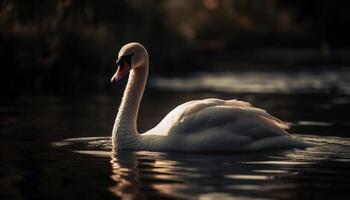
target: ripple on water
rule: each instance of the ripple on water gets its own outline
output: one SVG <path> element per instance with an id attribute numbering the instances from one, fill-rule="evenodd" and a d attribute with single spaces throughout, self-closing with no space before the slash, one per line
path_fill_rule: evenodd
<path id="1" fill-rule="evenodd" d="M 281 150 L 262 152 L 214 154 L 151 152 L 144 151 L 136 152 L 129 151 L 111 152 L 111 137 L 85 138 L 78 138 L 66 140 L 53 144 L 57 147 L 68 149 L 77 153 L 99 157 L 109 157 L 111 162 L 111 179 L 115 182 L 109 189 L 114 195 L 126 199 L 143 199 L 147 198 L 178 199 L 298 199 L 307 198 L 311 195 L 323 199 L 336 198 L 339 192 L 347 192 L 350 188 L 349 172 L 350 164 L 350 139 L 335 137 L 324 137 L 309 135 L 296 135 L 295 137 L 316 145 L 305 149 Z"/>

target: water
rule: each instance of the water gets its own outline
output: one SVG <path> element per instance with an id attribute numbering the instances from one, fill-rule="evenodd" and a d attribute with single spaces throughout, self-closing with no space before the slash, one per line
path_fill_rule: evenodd
<path id="1" fill-rule="evenodd" d="M 227 92 L 274 93 L 296 94 L 305 93 L 322 93 L 337 92 L 345 94 L 350 94 L 350 70 L 347 68 L 339 68 L 335 69 L 329 68 L 327 69 L 313 71 L 299 70 L 249 71 L 224 72 L 218 73 L 209 72 L 197 73 L 188 77 L 165 78 L 159 77 L 153 79 L 152 84 L 156 87 L 166 89 L 170 89 L 191 91 L 200 89 L 205 90 L 212 90 L 222 92 Z"/>
<path id="2" fill-rule="evenodd" d="M 202 88 L 188 90 L 179 88 L 172 90 L 161 88 L 154 83 L 146 92 L 139 116 L 139 128 L 141 132 L 152 127 L 170 110 L 180 103 L 193 99 L 212 97 L 227 99 L 234 98 L 248 101 L 257 106 L 265 108 L 272 114 L 292 123 L 291 133 L 300 139 L 315 143 L 315 147 L 305 149 L 283 150 L 245 153 L 205 154 L 166 152 L 133 152 L 129 151 L 111 152 L 110 135 L 120 96 L 109 96 L 104 94 L 92 96 L 60 97 L 54 96 L 28 96 L 12 99 L 2 99 L 0 110 L 1 135 L 0 146 L 1 151 L 0 170 L 0 199 L 156 199 L 350 199 L 350 140 L 349 135 L 350 121 L 347 115 L 350 110 L 350 97 L 344 89 L 322 89 L 300 86 L 305 92 L 297 92 L 290 90 L 272 90 L 257 93 L 253 91 L 245 92 L 238 90 L 222 91 L 218 89 Z M 341 88 L 348 83 L 345 75 L 341 81 L 337 82 L 322 82 L 322 88 Z M 308 78 L 318 79 L 314 75 Z M 162 78 L 162 81 L 174 81 Z M 242 84 L 246 82 L 243 76 Z"/>
<path id="3" fill-rule="evenodd" d="M 318 146 L 300 150 L 287 150 L 234 154 L 196 154 L 192 153 L 139 152 L 125 151 L 110 153 L 110 138 L 103 137 L 97 138 L 74 139 L 56 143 L 57 146 L 67 145 L 73 147 L 72 151 L 84 155 L 89 155 L 96 158 L 105 158 L 111 162 L 112 168 L 112 173 L 111 177 L 115 184 L 109 187 L 109 191 L 121 198 L 130 199 L 157 198 L 166 199 L 170 198 L 189 199 L 298 199 L 320 198 L 325 199 L 346 199 L 350 196 L 345 194 L 349 188 L 350 146 L 350 139 L 331 137 L 322 138 L 315 136 L 297 135 L 301 139 L 318 144 Z"/>

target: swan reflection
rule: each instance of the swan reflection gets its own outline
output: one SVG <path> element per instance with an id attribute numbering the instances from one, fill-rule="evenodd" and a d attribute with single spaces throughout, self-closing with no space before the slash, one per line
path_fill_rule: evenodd
<path id="1" fill-rule="evenodd" d="M 243 153 L 239 154 L 228 153 L 216 154 L 205 154 L 165 152 L 127 151 L 111 152 L 111 138 L 86 138 L 65 140 L 63 143 L 74 149 L 76 153 L 107 159 L 111 162 L 112 170 L 110 177 L 113 181 L 113 185 L 108 187 L 112 194 L 120 199 L 198 199 L 229 199 L 233 198 L 252 199 L 256 198 L 279 199 L 305 199 L 304 189 L 299 186 L 314 186 L 304 181 L 316 182 L 319 190 L 329 187 L 329 180 L 335 180 L 340 182 L 334 183 L 334 188 L 347 190 L 349 181 L 345 178 L 348 174 L 348 165 L 350 158 L 350 140 L 345 138 L 310 136 L 301 136 L 304 140 L 320 144 L 303 150 L 293 150 Z"/>
<path id="2" fill-rule="evenodd" d="M 289 172 L 284 165 L 271 165 L 262 165 L 248 162 L 259 158 L 256 154 L 242 155 L 190 154 L 150 152 L 119 151 L 112 154 L 111 165 L 112 163 L 112 173 L 111 178 L 117 183 L 109 188 L 112 193 L 119 198 L 124 199 L 145 199 L 154 196 L 166 198 L 193 198 L 193 195 L 203 198 L 210 198 L 215 196 L 236 197 L 242 197 L 242 193 L 248 189 L 241 187 L 250 185 L 250 192 L 256 193 L 261 188 L 260 184 L 274 179 L 273 176 L 286 176 L 284 175 L 294 176 L 294 174 Z M 262 172 L 256 171 L 261 169 Z M 261 158 L 266 158 L 266 155 Z"/>
<path id="3" fill-rule="evenodd" d="M 117 183 L 109 189 L 112 193 L 121 199 L 146 199 L 140 188 L 141 187 L 140 174 L 138 167 L 138 162 L 136 157 L 135 152 L 128 151 L 130 152 L 123 152 L 121 153 L 113 152 L 111 156 L 112 172 L 111 178 Z"/>
<path id="4" fill-rule="evenodd" d="M 143 152 L 122 151 L 118 152 L 113 152 L 111 156 L 112 172 L 111 178 L 117 183 L 108 189 L 116 196 L 122 199 L 145 199 L 145 192 L 147 192 L 147 196 L 175 197 L 181 198 L 185 197 L 180 195 L 179 191 L 187 187 L 185 183 L 180 179 L 184 175 L 180 171 L 186 171 L 186 169 L 182 169 L 177 161 L 167 159 L 164 153 L 156 152 Z M 188 171 L 194 171 L 194 169 L 189 168 Z"/>

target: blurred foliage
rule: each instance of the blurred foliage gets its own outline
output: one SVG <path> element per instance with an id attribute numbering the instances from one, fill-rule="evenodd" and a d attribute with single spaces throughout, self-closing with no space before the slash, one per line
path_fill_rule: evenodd
<path id="1" fill-rule="evenodd" d="M 311 0 L 307 1 L 297 0 L 263 0 L 259 1 L 247 0 L 197 0 L 193 1 L 181 0 L 138 0 L 120 1 L 110 0 L 106 1 L 88 0 L 0 0 L 0 48 L 2 67 L 1 77 L 4 94 L 26 92 L 88 91 L 92 89 L 98 89 L 105 88 L 114 69 L 113 64 L 120 47 L 127 42 L 136 41 L 145 45 L 151 54 L 152 71 L 170 75 L 192 70 L 208 67 L 208 56 L 215 56 L 239 49 L 249 49 L 271 47 L 310 47 L 323 49 L 327 53 L 329 48 L 348 47 L 350 43 L 348 26 L 350 19 L 347 9 L 350 3 L 346 1 Z M 234 58 L 230 61 L 235 62 Z"/>

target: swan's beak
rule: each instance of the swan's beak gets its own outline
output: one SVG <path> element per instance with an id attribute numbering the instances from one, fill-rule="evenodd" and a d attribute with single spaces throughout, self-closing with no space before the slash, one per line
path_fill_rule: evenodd
<path id="1" fill-rule="evenodd" d="M 127 62 L 120 62 L 122 63 L 117 62 L 118 67 L 116 72 L 111 79 L 111 83 L 117 82 L 118 81 L 126 75 L 129 71 L 131 67 L 130 66 Z"/>

